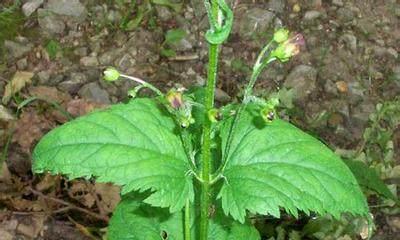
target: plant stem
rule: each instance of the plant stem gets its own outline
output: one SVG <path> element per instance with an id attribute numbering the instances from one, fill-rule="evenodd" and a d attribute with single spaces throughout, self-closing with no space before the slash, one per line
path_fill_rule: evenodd
<path id="1" fill-rule="evenodd" d="M 164 95 L 161 91 L 151 84 L 139 78 L 134 77 L 122 74 L 120 74 L 120 77 L 123 77 L 136 82 L 150 89 L 156 93 L 156 94 L 160 96 L 164 96 Z"/>
<path id="2" fill-rule="evenodd" d="M 185 218 L 184 222 L 185 226 L 184 239 L 187 240 L 191 240 L 191 231 L 190 227 L 191 223 L 190 218 L 190 202 L 189 198 L 187 198 L 185 208 Z"/>
<path id="3" fill-rule="evenodd" d="M 204 106 L 205 106 L 206 113 L 204 117 L 205 121 L 203 126 L 202 141 L 202 168 L 201 177 L 203 182 L 201 183 L 200 210 L 200 240 L 208 240 L 208 231 L 209 219 L 208 219 L 210 203 L 210 177 L 211 155 L 211 130 L 212 124 L 208 117 L 208 111 L 212 109 L 214 105 L 214 101 L 215 89 L 217 74 L 218 57 L 219 45 L 213 44 L 209 44 L 209 62 Z M 212 15 L 216 18 L 214 19 L 218 19 L 218 9 L 217 0 L 211 0 Z"/>
<path id="4" fill-rule="evenodd" d="M 245 89 L 243 100 L 243 102 L 238 109 L 234 117 L 233 122 L 229 131 L 225 150 L 220 168 L 216 172 L 216 173 L 210 183 L 214 183 L 222 177 L 222 174 L 227 164 L 227 159 L 230 149 L 233 138 L 240 118 L 242 113 L 245 109 L 249 101 L 249 97 L 252 95 L 252 91 L 256 81 L 259 76 L 264 68 L 270 63 L 277 59 L 274 57 L 269 57 L 262 62 L 262 57 L 264 56 L 270 45 L 269 43 L 261 52 L 257 59 L 257 60 L 253 68 L 253 71 L 249 82 Z"/>

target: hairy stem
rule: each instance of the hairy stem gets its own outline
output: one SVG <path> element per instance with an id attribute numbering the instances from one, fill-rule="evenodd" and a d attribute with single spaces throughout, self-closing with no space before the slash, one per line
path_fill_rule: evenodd
<path id="1" fill-rule="evenodd" d="M 189 198 L 187 198 L 185 208 L 185 217 L 184 222 L 185 226 L 184 237 L 185 240 L 191 240 L 191 235 L 190 222 L 191 224 L 190 217 L 190 202 Z"/>
<path id="2" fill-rule="evenodd" d="M 213 44 L 209 44 L 209 62 L 208 71 L 207 82 L 204 105 L 206 110 L 205 118 L 205 122 L 203 126 L 202 141 L 202 170 L 201 175 L 202 181 L 201 185 L 200 208 L 200 240 L 208 240 L 208 231 L 209 221 L 208 216 L 210 204 L 210 177 L 211 155 L 211 130 L 212 124 L 207 115 L 208 111 L 212 109 L 214 105 L 214 98 L 217 73 L 218 57 L 219 45 Z M 217 0 L 211 0 L 212 13 L 215 19 L 218 19 L 218 9 Z"/>

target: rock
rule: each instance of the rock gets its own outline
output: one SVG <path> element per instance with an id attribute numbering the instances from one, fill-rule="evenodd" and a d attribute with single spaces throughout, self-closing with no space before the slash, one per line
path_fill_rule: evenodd
<path id="1" fill-rule="evenodd" d="M 6 108 L 2 105 L 0 105 L 0 122 L 8 122 L 14 120 L 15 118 L 7 108 Z"/>
<path id="2" fill-rule="evenodd" d="M 98 60 L 101 65 L 111 65 L 113 62 L 118 56 L 122 51 L 119 49 L 112 49 L 105 52 L 100 55 Z"/>
<path id="3" fill-rule="evenodd" d="M 392 76 L 391 78 L 395 81 L 397 82 L 398 86 L 400 86 L 400 65 L 396 66 L 392 69 L 393 74 L 392 72 Z"/>
<path id="4" fill-rule="evenodd" d="M 16 64 L 17 64 L 17 68 L 20 70 L 24 70 L 28 67 L 28 63 L 27 58 L 23 58 L 19 60 L 18 60 Z"/>
<path id="5" fill-rule="evenodd" d="M 80 47 L 76 49 L 72 52 L 76 55 L 82 57 L 87 56 L 88 52 L 88 48 L 86 47 Z"/>
<path id="6" fill-rule="evenodd" d="M 97 82 L 92 82 L 85 85 L 79 90 L 78 94 L 83 98 L 94 101 L 95 102 L 105 104 L 110 104 L 110 97 L 108 93 L 108 92 L 101 88 Z"/>
<path id="7" fill-rule="evenodd" d="M 85 74 L 77 72 L 75 73 L 71 73 L 69 77 L 66 81 L 61 82 L 58 86 L 59 89 L 65 92 L 67 92 L 71 94 L 76 94 L 79 90 L 81 86 L 87 82 L 87 78 Z"/>
<path id="8" fill-rule="evenodd" d="M 51 35 L 56 34 L 60 34 L 64 32 L 65 26 L 64 21 L 50 11 L 43 9 L 39 9 L 38 12 L 38 19 L 39 25 L 47 34 Z"/>
<path id="9" fill-rule="evenodd" d="M 181 40 L 176 42 L 170 43 L 169 44 L 173 50 L 178 51 L 189 51 L 193 49 L 193 46 L 191 42 L 186 37 L 182 39 Z"/>
<path id="10" fill-rule="evenodd" d="M 357 51 L 357 39 L 354 35 L 350 34 L 345 34 L 341 36 L 339 41 L 342 42 L 344 42 L 347 48 L 349 49 L 354 53 L 358 52 Z"/>
<path id="11" fill-rule="evenodd" d="M 356 80 L 355 80 L 348 83 L 349 99 L 350 103 L 356 104 L 357 103 L 361 102 L 365 98 L 365 94 L 363 93 L 367 90 Z"/>
<path id="12" fill-rule="evenodd" d="M 354 18 L 354 14 L 351 9 L 347 8 L 339 8 L 337 11 L 337 16 L 338 20 L 342 23 L 346 23 L 351 22 Z"/>
<path id="13" fill-rule="evenodd" d="M 223 104 L 226 103 L 228 103 L 231 99 L 231 97 L 224 91 L 222 89 L 216 88 L 215 93 L 215 97 L 216 101 L 217 101 Z"/>
<path id="14" fill-rule="evenodd" d="M 170 20 L 173 16 L 171 12 L 168 7 L 159 5 L 156 5 L 155 7 L 157 14 L 158 18 L 162 21 L 166 21 Z"/>
<path id="15" fill-rule="evenodd" d="M 274 12 L 280 13 L 284 13 L 283 12 L 285 8 L 285 1 L 283 0 L 269 0 L 267 5 L 268 9 Z"/>
<path id="16" fill-rule="evenodd" d="M 303 18 L 303 20 L 307 22 L 311 22 L 317 19 L 322 17 L 323 16 L 322 12 L 314 10 L 311 10 L 306 12 Z"/>
<path id="17" fill-rule="evenodd" d="M 37 74 L 39 81 L 40 84 L 45 84 L 49 81 L 50 77 L 50 72 L 48 71 L 41 71 L 37 73 Z"/>
<path id="18" fill-rule="evenodd" d="M 342 0 L 332 0 L 332 4 L 339 7 L 342 7 L 344 4 Z"/>
<path id="19" fill-rule="evenodd" d="M 79 19 L 83 19 L 86 17 L 87 11 L 84 5 L 79 2 L 81 1 L 77 0 L 49 0 L 47 4 L 46 3 L 46 8 L 55 13 L 60 15 L 64 15 L 78 18 Z"/>
<path id="20" fill-rule="evenodd" d="M 116 68 L 123 72 L 126 72 L 127 70 L 135 65 L 136 61 L 130 54 L 124 54 L 124 55 L 116 60 L 115 59 L 114 65 L 115 63 Z"/>
<path id="21" fill-rule="evenodd" d="M 93 56 L 85 56 L 87 57 L 82 57 L 80 60 L 80 64 L 87 67 L 94 67 L 99 65 L 99 63 L 97 57 Z"/>
<path id="22" fill-rule="evenodd" d="M 33 45 L 29 43 L 27 44 L 22 44 L 20 43 L 7 40 L 4 41 L 4 46 L 6 50 L 8 55 L 12 58 L 15 59 L 15 58 L 19 58 L 32 50 L 33 46 Z"/>
<path id="23" fill-rule="evenodd" d="M 284 84 L 285 87 L 292 88 L 294 91 L 294 99 L 296 99 L 300 100 L 305 98 L 314 90 L 316 86 L 317 70 L 310 66 L 306 65 L 298 65 L 292 70 L 286 78 Z"/>
<path id="24" fill-rule="evenodd" d="M 28 17 L 34 12 L 43 4 L 44 0 L 30 0 L 23 4 L 22 9 L 23 12 L 26 17 Z"/>
<path id="25" fill-rule="evenodd" d="M 250 9 L 244 13 L 245 15 L 240 18 L 238 23 L 239 29 L 239 36 L 245 39 L 249 39 L 257 35 L 257 34 L 264 33 L 268 30 L 269 30 L 271 26 L 273 23 L 275 16 L 272 12 L 264 9 L 258 8 L 254 8 Z"/>

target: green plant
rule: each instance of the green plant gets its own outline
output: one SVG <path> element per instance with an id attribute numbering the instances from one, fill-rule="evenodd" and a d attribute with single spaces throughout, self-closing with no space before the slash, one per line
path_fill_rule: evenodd
<path id="1" fill-rule="evenodd" d="M 279 119 L 275 108 L 279 102 L 276 98 L 266 100 L 253 96 L 253 88 L 260 73 L 270 63 L 277 60 L 284 62 L 297 53 L 303 41 L 301 34 L 289 38 L 287 30 L 278 30 L 271 41 L 263 48 L 255 64 L 248 84 L 245 89 L 242 103 L 229 105 L 216 109 L 214 103 L 214 94 L 217 77 L 218 57 L 220 46 L 229 36 L 233 20 L 232 12 L 223 0 L 205 1 L 211 28 L 205 36 L 210 45 L 207 84 L 205 88 L 195 88 L 186 92 L 182 89 L 172 89 L 166 95 L 152 85 L 140 79 L 124 75 L 112 68 L 105 70 L 105 80 L 114 81 L 122 77 L 130 79 L 141 84 L 129 93 L 134 97 L 141 88 L 150 88 L 158 95 L 153 98 L 136 98 L 125 104 L 119 104 L 74 120 L 48 133 L 37 145 L 33 154 L 33 170 L 38 173 L 46 171 L 64 174 L 71 178 L 96 176 L 98 182 L 112 182 L 122 186 L 123 199 L 113 214 L 109 227 L 109 239 L 260 239 L 259 233 L 251 223 L 248 213 L 268 215 L 279 218 L 282 210 L 296 217 L 301 213 L 329 214 L 338 219 L 344 211 L 370 219 L 366 201 L 354 177 L 341 159 L 320 142 L 292 125 Z"/>
<path id="2" fill-rule="evenodd" d="M 182 29 L 178 29 L 180 28 L 176 29 L 171 29 L 167 31 L 165 35 L 165 39 L 163 43 L 161 44 L 160 49 L 160 54 L 165 57 L 172 57 L 176 56 L 176 52 L 168 46 L 168 45 L 176 43 L 180 41 L 186 36 L 186 32 Z"/>

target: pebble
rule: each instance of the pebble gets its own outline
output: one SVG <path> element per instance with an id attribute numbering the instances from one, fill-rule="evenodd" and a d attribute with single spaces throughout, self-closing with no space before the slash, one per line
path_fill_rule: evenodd
<path id="1" fill-rule="evenodd" d="M 104 104 L 110 104 L 110 97 L 108 93 L 108 92 L 101 88 L 97 82 L 93 82 L 86 84 L 79 90 L 78 95 L 82 97 L 83 98 L 96 102 Z"/>
<path id="2" fill-rule="evenodd" d="M 305 98 L 314 90 L 316 86 L 317 70 L 314 68 L 310 66 L 306 65 L 298 65 L 292 70 L 286 78 L 284 84 L 285 87 L 292 88 L 294 91 L 294 98 L 300 100 Z"/>
<path id="3" fill-rule="evenodd" d="M 25 2 L 22 7 L 22 10 L 25 16 L 28 17 L 33 13 L 43 4 L 44 0 L 28 0 L 30 1 Z"/>
<path id="4" fill-rule="evenodd" d="M 96 56 L 85 56 L 87 57 L 82 57 L 80 60 L 80 64 L 86 67 L 94 67 L 99 65 L 99 64 L 98 60 Z"/>

